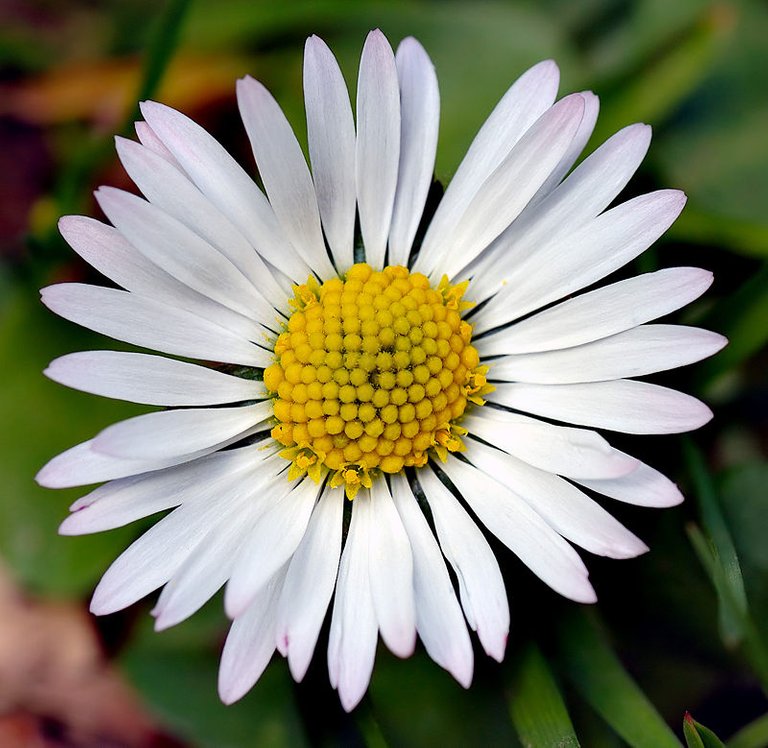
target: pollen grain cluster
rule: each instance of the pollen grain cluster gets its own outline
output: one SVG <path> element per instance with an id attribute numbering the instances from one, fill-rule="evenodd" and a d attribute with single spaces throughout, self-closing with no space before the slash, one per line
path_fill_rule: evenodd
<path id="1" fill-rule="evenodd" d="M 264 371 L 265 388 L 275 397 L 273 438 L 288 448 L 281 454 L 292 461 L 291 478 L 307 472 L 317 481 L 329 469 L 332 485 L 345 485 L 348 497 L 353 498 L 360 485 L 371 486 L 371 472 L 398 473 L 405 466 L 425 465 L 431 448 L 444 458 L 446 451 L 462 450 L 461 429 L 453 423 L 463 414 L 469 400 L 482 405 L 481 395 L 489 390 L 477 351 L 471 344 L 472 327 L 460 315 L 471 304 L 461 301 L 467 284 L 451 286 L 445 277 L 437 288 L 431 288 L 427 277 L 393 265 L 376 272 L 366 264 L 355 264 L 343 278 L 332 278 L 321 285 L 313 278 L 295 289 L 294 310 L 275 344 L 276 362 Z"/>

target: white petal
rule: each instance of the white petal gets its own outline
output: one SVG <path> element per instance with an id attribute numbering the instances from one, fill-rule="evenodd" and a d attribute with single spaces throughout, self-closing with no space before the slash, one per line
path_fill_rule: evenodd
<path id="1" fill-rule="evenodd" d="M 661 236 L 677 217 L 685 204 L 685 194 L 675 190 L 660 190 L 630 200 L 602 214 L 573 232 L 543 244 L 535 251 L 522 258 L 505 280 L 505 287 L 481 309 L 473 321 L 476 333 L 504 324 L 601 279 L 636 257 Z"/>
<path id="2" fill-rule="evenodd" d="M 370 502 L 362 501 L 370 515 L 369 570 L 372 599 L 382 639 L 392 652 L 400 657 L 410 656 L 414 651 L 416 636 L 412 557 L 409 540 L 392 500 L 388 487 L 383 480 L 375 480 L 370 492 Z"/>
<path id="3" fill-rule="evenodd" d="M 163 589 L 152 612 L 155 617 L 155 630 L 160 631 L 180 623 L 201 608 L 226 582 L 231 572 L 234 556 L 247 540 L 251 530 L 263 508 L 264 502 L 254 501 L 253 487 L 248 485 L 248 491 L 239 486 L 239 491 L 233 491 L 222 506 L 222 513 L 204 542 L 200 544 L 179 568 Z"/>
<path id="4" fill-rule="evenodd" d="M 419 257 L 414 265 L 415 270 L 430 272 L 439 263 L 443 243 L 450 238 L 459 220 L 480 187 L 504 159 L 522 136 L 545 111 L 550 108 L 555 99 L 559 81 L 559 71 L 554 61 L 548 60 L 536 65 L 524 73 L 509 89 L 482 126 L 448 186 L 427 232 Z"/>
<path id="5" fill-rule="evenodd" d="M 643 325 L 613 336 L 579 346 L 562 350 L 506 356 L 493 362 L 489 378 L 495 381 L 524 382 L 551 384 L 594 382 L 640 376 L 689 364 L 712 355 L 721 349 L 728 342 L 722 335 L 704 330 L 677 325 Z"/>
<path id="6" fill-rule="evenodd" d="M 134 123 L 136 133 L 142 145 L 149 150 L 164 159 L 175 168 L 183 173 L 183 170 L 181 166 L 146 122 L 139 120 Z"/>
<path id="7" fill-rule="evenodd" d="M 583 151 L 593 132 L 599 113 L 599 98 L 590 91 L 581 91 L 580 95 L 584 101 L 584 113 L 578 129 L 569 147 L 556 168 L 552 172 L 532 200 L 528 208 L 532 207 L 552 192 L 561 182 Z"/>
<path id="8" fill-rule="evenodd" d="M 430 507 L 442 552 L 451 564 L 457 577 L 463 610 L 472 629 L 476 630 L 485 652 L 499 662 L 503 659 L 509 631 L 510 615 L 504 583 L 496 558 L 481 531 L 451 493 L 430 469 L 418 470 L 418 478 Z"/>
<path id="9" fill-rule="evenodd" d="M 140 460 L 121 458 L 108 455 L 93 450 L 93 440 L 89 440 L 69 449 L 50 460 L 37 474 L 36 480 L 40 485 L 51 488 L 65 488 L 84 485 L 142 474 L 189 462 L 223 448 L 258 431 L 258 426 L 243 433 L 199 451 L 185 454 L 180 454 L 164 459 L 153 458 Z"/>
<path id="10" fill-rule="evenodd" d="M 88 440 L 65 451 L 50 460 L 36 475 L 36 481 L 42 486 L 50 488 L 65 488 L 84 485 L 141 474 L 193 459 L 189 456 L 174 460 L 125 460 L 98 453 L 91 449 L 93 440 Z"/>
<path id="11" fill-rule="evenodd" d="M 236 436 L 265 421 L 272 413 L 272 401 L 263 401 L 254 405 L 225 408 L 209 408 L 168 410 L 141 415 L 109 426 L 97 435 L 93 442 L 93 449 L 109 455 L 131 459 L 163 459 L 198 451 Z"/>
<path id="12" fill-rule="evenodd" d="M 206 297 L 178 281 L 143 255 L 125 239 L 119 231 L 94 219 L 81 216 L 66 216 L 59 220 L 59 228 L 63 237 L 79 255 L 106 277 L 128 290 L 164 303 L 170 303 L 246 337 L 254 332 L 254 322 Z"/>
<path id="13" fill-rule="evenodd" d="M 118 230 L 92 218 L 83 216 L 64 216 L 59 221 L 59 230 L 65 240 L 82 258 L 106 277 L 125 289 L 161 299 L 169 288 L 176 297 L 176 292 L 184 286 L 172 278 L 168 274 L 145 257 L 123 237 Z"/>
<path id="14" fill-rule="evenodd" d="M 249 608 L 233 622 L 226 640 L 221 658 L 218 685 L 219 696 L 224 704 L 231 704 L 243 697 L 259 679 L 268 664 L 275 650 L 274 634 L 277 600 L 281 590 L 285 572 L 281 570 L 273 576 L 256 597 Z"/>
<path id="15" fill-rule="evenodd" d="M 592 431 L 558 426 L 520 415 L 491 408 L 483 408 L 480 412 L 470 413 L 462 423 L 473 434 L 539 469 L 571 478 L 612 478 L 630 473 L 637 465 L 637 461 L 613 448 L 604 438 Z"/>
<path id="16" fill-rule="evenodd" d="M 44 373 L 52 380 L 76 389 L 98 395 L 150 405 L 177 406 L 195 406 L 228 403 L 265 398 L 263 383 L 229 375 L 212 369 L 176 360 L 136 353 L 113 351 L 89 351 L 69 354 L 53 360 Z"/>
<path id="17" fill-rule="evenodd" d="M 289 123 L 276 101 L 262 84 L 247 75 L 237 82 L 237 96 L 239 108 L 268 197 L 286 236 L 307 264 L 322 277 L 332 277 L 336 273 L 327 255 L 320 224 L 320 217 L 313 183 L 303 154 Z"/>
<path id="18" fill-rule="evenodd" d="M 239 313 L 268 325 L 276 315 L 266 300 L 228 259 L 186 226 L 154 205 L 132 194 L 109 187 L 102 187 L 95 193 L 98 203 L 115 227 L 143 254 L 185 285 Z"/>
<path id="19" fill-rule="evenodd" d="M 404 526 L 412 549 L 414 577 L 413 582 L 416 607 L 416 626 L 425 648 L 432 659 L 451 673 L 462 686 L 468 688 L 472 679 L 474 661 L 472 646 L 461 609 L 438 544 L 420 508 L 404 475 L 400 474 L 392 477 L 392 493 L 394 502 Z"/>
<path id="20" fill-rule="evenodd" d="M 216 140 L 201 127 L 179 112 L 156 102 L 142 102 L 141 109 L 143 116 L 193 181 L 215 206 L 237 226 L 262 257 L 295 281 L 304 282 L 311 270 L 291 246 L 267 200 L 255 183 Z"/>
<path id="21" fill-rule="evenodd" d="M 570 483 L 555 475 L 532 467 L 510 455 L 474 441 L 468 448 L 467 455 L 473 464 L 518 495 L 558 533 L 577 545 L 595 554 L 621 559 L 634 557 L 647 551 L 647 546 L 616 520 L 598 504 Z"/>
<path id="22" fill-rule="evenodd" d="M 326 489 L 314 510 L 306 532 L 290 562 L 278 607 L 276 630 L 277 647 L 287 658 L 292 675 L 297 682 L 302 680 L 308 668 L 335 586 L 341 551 L 344 491 Z"/>
<path id="23" fill-rule="evenodd" d="M 335 58 L 325 43 L 315 35 L 306 41 L 304 63 L 304 93 L 307 121 L 307 135 L 312 172 L 322 224 L 338 270 L 342 273 L 353 264 L 354 230 L 356 210 L 355 173 L 355 127 L 346 84 Z"/>
<path id="24" fill-rule="evenodd" d="M 559 185 L 536 206 L 537 215 L 528 217 L 528 222 L 535 226 L 535 237 L 539 238 L 546 235 L 558 226 L 573 228 L 590 220 L 605 210 L 626 185 L 641 163 L 647 153 L 651 139 L 651 127 L 641 124 L 634 124 L 624 128 L 603 143 Z M 586 100 L 594 103 L 596 97 L 592 96 Z M 591 114 L 597 114 L 586 105 Z M 574 155 L 571 151 L 568 156 Z"/>
<path id="25" fill-rule="evenodd" d="M 159 512 L 179 505 L 185 500 L 176 490 L 159 493 L 152 489 L 146 490 L 146 476 L 136 476 L 109 482 L 81 498 L 79 506 L 71 508 L 73 512 L 60 525 L 58 534 L 70 536 L 88 534 L 116 528 Z M 149 475 L 162 475 L 165 471 Z"/>
<path id="26" fill-rule="evenodd" d="M 389 264 L 407 265 L 414 238 L 420 222 L 433 175 L 437 144 L 439 124 L 440 102 L 437 77 L 432 63 L 422 46 L 413 37 L 408 37 L 397 47 L 396 60 L 400 90 L 401 114 L 401 140 L 397 187 L 389 237 Z"/>
<path id="27" fill-rule="evenodd" d="M 235 557 L 232 573 L 225 592 L 225 608 L 228 615 L 234 619 L 242 614 L 259 591 L 276 571 L 289 561 L 304 536 L 319 490 L 318 486 L 307 477 L 301 484 L 291 487 L 286 478 L 285 484 L 286 492 L 274 496 L 272 506 L 260 517 L 247 542 Z"/>
<path id="28" fill-rule="evenodd" d="M 117 137 L 116 142 L 117 150 L 124 167 L 131 178 L 148 200 L 192 230 L 231 261 L 234 265 L 271 304 L 278 308 L 285 306 L 285 295 L 265 263 L 241 233 L 200 191 L 187 177 L 152 151 L 126 139 Z"/>
<path id="29" fill-rule="evenodd" d="M 577 480 L 580 484 L 601 494 L 620 501 L 640 506 L 653 507 L 668 507 L 680 504 L 683 500 L 683 496 L 677 486 L 665 476 L 650 466 L 641 463 L 633 472 L 615 479 L 597 480 Z"/>
<path id="30" fill-rule="evenodd" d="M 59 533 L 65 535 L 78 535 L 92 533 L 116 528 L 163 510 L 194 501 L 199 496 L 216 496 L 231 484 L 234 477 L 246 470 L 259 468 L 265 452 L 252 446 L 217 453 L 196 459 L 181 466 L 111 481 L 77 500 L 70 508 L 72 513 L 60 526 Z"/>
<path id="31" fill-rule="evenodd" d="M 349 712 L 359 703 L 368 687 L 373 667 L 377 641 L 377 626 L 370 586 L 368 559 L 370 538 L 369 513 L 359 507 L 370 499 L 368 490 L 361 490 L 352 505 L 352 518 L 340 565 L 330 629 L 328 652 L 328 668 L 331 685 L 338 690 L 343 708 Z"/>
<path id="32" fill-rule="evenodd" d="M 703 269 L 682 267 L 665 269 L 624 280 L 575 297 L 492 334 L 472 341 L 482 356 L 538 352 L 576 346 L 616 334 L 670 313 L 699 297 L 712 284 L 712 273 Z"/>
<path id="33" fill-rule="evenodd" d="M 550 109 L 528 130 L 498 167 L 480 187 L 449 237 L 444 237 L 439 260 L 431 275 L 439 277 L 444 273 L 451 277 L 478 255 L 514 221 L 556 167 L 573 141 L 584 113 L 584 99 L 580 94 L 575 94 L 561 100 Z"/>
<path id="34" fill-rule="evenodd" d="M 679 433 L 699 428 L 712 418 L 712 412 L 704 403 L 683 393 L 660 386 L 633 380 L 618 380 L 608 382 L 562 385 L 545 385 L 518 383 L 498 385 L 488 398 L 509 407 L 574 424 L 635 434 L 656 434 Z"/>
<path id="35" fill-rule="evenodd" d="M 538 250 L 539 246 L 550 243 L 556 238 L 566 236 L 593 219 L 613 201 L 635 172 L 647 152 L 650 143 L 651 131 L 647 125 L 631 125 L 612 136 L 593 153 L 561 184 L 549 194 L 543 196 L 544 186 L 516 221 L 499 238 L 478 262 L 462 272 L 474 276 L 473 289 L 476 300 L 483 300 L 503 286 L 522 260 Z"/>
<path id="36" fill-rule="evenodd" d="M 120 290 L 74 283 L 66 283 L 44 288 L 41 292 L 42 302 L 58 315 L 84 327 L 119 340 L 173 355 L 260 367 L 267 367 L 272 361 L 272 354 L 217 324 L 165 303 Z"/>
<path id="37" fill-rule="evenodd" d="M 99 582 L 92 599 L 90 609 L 95 615 L 105 615 L 127 607 L 167 582 L 185 561 L 207 537 L 211 528 L 221 513 L 220 496 L 211 496 L 209 501 L 197 501 L 180 506 L 146 532 L 126 549 L 112 564 Z"/>
<path id="38" fill-rule="evenodd" d="M 376 269 L 383 268 L 398 176 L 401 120 L 399 88 L 394 54 L 387 40 L 378 29 L 368 34 L 362 53 L 359 71 L 357 98 L 356 185 L 361 232 L 366 254 L 366 261 Z"/>
<path id="39" fill-rule="evenodd" d="M 553 589 L 562 595 L 577 602 L 588 603 L 595 602 L 597 596 L 588 580 L 588 571 L 574 549 L 516 494 L 488 475 L 450 455 L 443 469 L 478 517 L 529 569 Z"/>

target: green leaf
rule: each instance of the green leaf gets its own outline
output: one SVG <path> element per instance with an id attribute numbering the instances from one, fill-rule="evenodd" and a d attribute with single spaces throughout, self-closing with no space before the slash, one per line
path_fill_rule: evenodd
<path id="1" fill-rule="evenodd" d="M 158 20 L 154 36 L 151 40 L 145 55 L 143 72 L 137 101 L 142 101 L 150 98 L 154 95 L 177 48 L 180 39 L 182 26 L 191 4 L 191 0 L 168 0 L 165 10 Z M 132 119 L 140 118 L 140 113 L 137 106 Z"/>
<path id="2" fill-rule="evenodd" d="M 764 748 L 768 743 L 768 714 L 765 714 L 744 727 L 727 741 L 727 748 Z"/>
<path id="3" fill-rule="evenodd" d="M 707 533 L 707 538 L 695 524 L 688 528 L 688 536 L 717 593 L 721 635 L 727 647 L 741 645 L 745 657 L 767 691 L 768 689 L 768 650 L 750 612 L 739 560 L 730 531 L 723 515 L 714 485 L 701 453 L 689 439 L 683 443 L 689 471 L 693 477 L 701 513 L 702 523 Z"/>
<path id="4" fill-rule="evenodd" d="M 720 630 L 726 646 L 742 645 L 744 655 L 762 683 L 764 689 L 768 692 L 768 651 L 750 612 L 739 561 L 730 531 L 724 519 L 715 489 L 701 454 L 689 440 L 684 443 L 686 460 L 696 486 L 696 492 L 707 537 L 694 525 L 688 526 L 689 537 L 702 564 L 709 575 L 718 596 Z"/>
<path id="5" fill-rule="evenodd" d="M 768 669 L 766 647 L 768 612 L 768 547 L 765 541 L 765 518 L 768 511 L 768 496 L 765 489 L 768 479 L 768 461 L 755 461 L 732 469 L 724 474 L 719 484 L 719 498 L 739 556 L 749 603 L 749 613 L 744 623 L 747 635 L 744 641 L 744 652 L 753 668 L 760 676 L 764 686 L 768 691 Z"/>
<path id="6" fill-rule="evenodd" d="M 711 540 L 711 550 L 713 563 L 710 567 L 719 595 L 719 620 L 722 637 L 727 646 L 732 646 L 741 641 L 744 635 L 743 627 L 744 619 L 748 612 L 748 606 L 740 564 L 732 538 L 721 511 L 714 485 L 708 471 L 702 454 L 689 438 L 683 444 L 685 457 L 689 472 L 694 480 L 695 492 L 699 505 L 703 525 Z"/>
<path id="7" fill-rule="evenodd" d="M 686 742 L 688 748 L 725 748 L 723 742 L 709 729 L 694 720 L 690 714 L 686 712 L 683 722 L 683 729 Z"/>
<path id="8" fill-rule="evenodd" d="M 762 349 L 768 341 L 768 264 L 765 264 L 756 274 L 735 293 L 718 305 L 712 313 L 701 322 L 702 326 L 722 332 L 729 340 L 729 344 L 716 356 L 698 365 L 696 378 L 701 386 L 711 385 L 718 377 L 732 371 L 741 363 Z"/>
<path id="9" fill-rule="evenodd" d="M 222 704 L 217 693 L 218 651 L 210 645 L 219 640 L 224 622 L 220 598 L 216 599 L 190 621 L 163 633 L 154 633 L 147 615 L 136 639 L 132 641 L 121 660 L 122 667 L 133 684 L 141 693 L 155 715 L 181 737 L 202 748 L 244 748 L 248 746 L 269 746 L 273 748 L 300 748 L 307 745 L 300 716 L 295 707 L 291 681 L 286 664 L 281 660 L 270 665 L 254 688 L 241 701 L 229 706 Z M 218 622 L 217 635 L 212 635 L 209 625 L 214 618 Z M 202 629 L 194 618 L 202 614 L 206 624 Z"/>
<path id="10" fill-rule="evenodd" d="M 693 244 L 716 245 L 744 255 L 760 258 L 768 258 L 768 224 L 712 213 L 689 202 L 685 209 L 666 233 L 666 238 Z"/>
<path id="11" fill-rule="evenodd" d="M 560 657 L 564 670 L 578 692 L 632 748 L 679 748 L 680 742 L 633 679 L 626 671 L 615 653 L 606 641 L 594 615 L 579 610 L 565 620 L 559 628 Z"/>
<path id="12" fill-rule="evenodd" d="M 768 691 L 768 653 L 751 616 L 740 608 L 738 602 L 734 599 L 731 587 L 727 584 L 722 566 L 719 562 L 711 544 L 696 525 L 692 524 L 686 528 L 691 542 L 701 562 L 708 574 L 718 595 L 721 610 L 726 611 L 721 620 L 725 619 L 738 631 L 745 656 L 760 679 L 764 690 Z M 732 646 L 733 642 L 725 642 Z"/>
<path id="13" fill-rule="evenodd" d="M 114 146 L 113 133 L 102 133 L 83 128 L 71 148 L 67 149 L 65 161 L 59 167 L 54 189 L 55 202 L 46 213 L 51 218 L 41 225 L 33 227 L 35 232 L 35 241 L 50 251 L 60 245 L 56 223 L 58 215 L 82 212 L 91 196 L 88 187 L 95 173 L 103 163 L 114 157 Z M 145 52 L 143 71 L 138 89 L 136 106 L 131 108 L 119 130 L 123 135 L 133 136 L 134 121 L 141 118 L 138 102 L 152 97 L 160 84 L 179 43 L 182 25 L 192 0 L 169 0 L 157 20 L 157 26 Z"/>
<path id="14" fill-rule="evenodd" d="M 745 570 L 752 566 L 756 574 L 763 575 L 768 581 L 768 545 L 765 541 L 765 518 L 768 514 L 768 493 L 766 489 L 768 482 L 768 461 L 756 460 L 739 466 L 724 473 L 718 487 L 724 515 L 732 534 L 734 543 L 745 571 L 745 583 L 747 580 Z"/>
<path id="15" fill-rule="evenodd" d="M 0 431 L 0 552 L 20 579 L 29 589 L 53 595 L 80 596 L 87 593 L 112 560 L 137 532 L 133 527 L 83 537 L 62 537 L 57 534 L 57 527 L 67 514 L 67 506 L 87 492 L 87 488 L 53 491 L 39 487 L 33 479 L 38 470 L 56 454 L 90 437 L 114 421 L 144 412 L 146 408 L 73 391 L 45 378 L 42 372 L 52 358 L 78 349 L 99 347 L 100 338 L 57 318 L 39 303 L 36 291 L 21 284 L 14 292 L 9 288 L 0 302 L 0 369 L 3 373 L 2 396 L 0 400 L 0 421 L 7 426 Z"/>
<path id="16" fill-rule="evenodd" d="M 649 55 L 645 60 L 650 63 L 643 69 L 628 72 L 624 80 L 615 82 L 612 91 L 606 97 L 593 142 L 600 142 L 626 124 L 639 120 L 659 124 L 671 115 L 684 99 L 694 91 L 711 69 L 730 34 L 733 24 L 723 24 L 717 10 L 705 9 L 704 13 L 661 54 Z"/>
<path id="17" fill-rule="evenodd" d="M 430 745 L 438 745 L 442 748 L 464 748 L 471 745 L 501 745 L 514 747 L 517 743 L 515 732 L 510 722 L 500 679 L 483 679 L 483 671 L 488 663 L 478 663 L 475 681 L 470 689 L 465 690 L 446 672 L 439 667 L 421 650 L 405 661 L 396 658 L 379 647 L 369 692 L 371 709 L 377 724 L 388 743 L 399 748 L 419 748 Z"/>
<path id="18" fill-rule="evenodd" d="M 557 746 L 561 748 L 575 748 L 580 745 L 556 682 L 545 659 L 537 647 L 531 643 L 524 651 L 516 667 L 509 696 L 509 705 L 511 718 L 522 744 L 527 748 L 546 748 L 550 746 Z"/>
<path id="19" fill-rule="evenodd" d="M 662 181 L 684 189 L 698 209 L 717 215 L 754 223 L 765 223 L 765 206 L 768 201 L 768 140 L 764 137 L 768 126 L 768 107 L 761 78 L 756 72 L 755 61 L 764 59 L 766 36 L 768 32 L 768 8 L 763 2 L 713 3 L 712 12 L 722 25 L 734 28 L 735 34 L 718 62 L 691 99 L 687 101 L 685 111 L 659 137 L 651 152 L 654 165 L 660 166 Z"/>

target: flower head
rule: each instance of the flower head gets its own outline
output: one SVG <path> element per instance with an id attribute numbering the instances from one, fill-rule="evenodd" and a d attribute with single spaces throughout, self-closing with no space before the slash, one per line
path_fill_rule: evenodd
<path id="1" fill-rule="evenodd" d="M 593 499 L 593 494 L 645 506 L 670 506 L 682 500 L 676 486 L 652 468 L 614 448 L 593 429 L 639 434 L 680 432 L 698 427 L 712 416 L 705 405 L 681 393 L 633 378 L 709 357 L 725 342 L 719 335 L 688 327 L 648 323 L 696 299 L 712 282 L 708 271 L 676 267 L 585 290 L 639 255 L 671 225 L 686 201 L 680 191 L 662 190 L 609 207 L 639 165 L 650 143 L 650 128 L 633 124 L 612 137 L 572 170 L 597 121 L 598 99 L 586 91 L 556 101 L 558 70 L 552 61 L 537 64 L 514 83 L 481 128 L 427 226 L 422 216 L 433 176 L 440 100 L 433 66 L 418 41 L 405 39 L 394 54 L 380 31 L 366 39 L 359 74 L 355 119 L 339 67 L 329 49 L 316 36 L 307 41 L 303 74 L 311 171 L 288 122 L 267 89 L 250 77 L 237 82 L 238 103 L 266 194 L 209 134 L 181 114 L 157 103 L 143 103 L 138 143 L 118 138 L 119 158 L 146 199 L 105 187 L 96 196 L 112 226 L 79 216 L 61 219 L 61 233 L 79 254 L 121 288 L 63 283 L 43 290 L 43 302 L 61 316 L 116 339 L 180 358 L 111 351 L 70 354 L 54 361 L 46 372 L 54 380 L 88 392 L 167 408 L 116 424 L 50 461 L 37 478 L 51 488 L 104 483 L 74 504 L 60 531 L 71 535 L 105 530 L 171 509 L 106 571 L 92 599 L 95 614 L 114 612 L 163 587 L 153 612 L 158 630 L 185 620 L 225 584 L 225 608 L 233 623 L 221 658 L 221 698 L 230 703 L 252 688 L 277 648 L 298 681 L 304 676 L 332 600 L 328 669 L 345 709 L 353 708 L 367 689 L 379 634 L 393 653 L 408 657 L 419 636 L 430 656 L 468 687 L 474 664 L 467 623 L 489 656 L 502 660 L 509 624 L 507 597 L 499 567 L 479 524 L 497 537 L 551 588 L 584 604 L 597 599 L 575 545 L 595 554 L 627 559 L 648 549 Z M 459 580 L 455 591 L 446 560 Z"/>

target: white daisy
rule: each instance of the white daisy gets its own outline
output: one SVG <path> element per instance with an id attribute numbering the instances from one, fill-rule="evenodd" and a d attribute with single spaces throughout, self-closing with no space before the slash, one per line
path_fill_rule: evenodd
<path id="1" fill-rule="evenodd" d="M 633 378 L 709 357 L 725 343 L 721 336 L 695 328 L 645 323 L 675 311 L 706 291 L 712 274 L 693 268 L 664 269 L 583 292 L 639 255 L 671 225 L 686 202 L 679 190 L 660 190 L 609 208 L 645 156 L 651 136 L 647 125 L 632 125 L 617 133 L 572 171 L 598 117 L 598 99 L 587 91 L 556 100 L 559 70 L 551 60 L 535 65 L 513 84 L 481 128 L 433 215 L 419 248 L 414 244 L 432 179 L 439 121 L 439 89 L 432 64 L 418 41 L 406 38 L 395 53 L 378 30 L 366 39 L 360 65 L 355 120 L 341 72 L 330 50 L 315 36 L 307 41 L 303 71 L 311 172 L 291 128 L 269 91 L 251 77 L 238 81 L 238 102 L 266 194 L 211 136 L 183 115 L 158 103 L 143 103 L 138 143 L 118 138 L 119 158 L 146 199 L 106 186 L 96 196 L 112 226 L 78 215 L 61 219 L 61 234 L 84 259 L 123 289 L 70 283 L 43 289 L 43 303 L 66 319 L 125 342 L 214 366 L 140 353 L 102 351 L 70 354 L 54 361 L 46 372 L 53 380 L 90 393 L 168 408 L 116 424 L 52 460 L 37 477 L 47 487 L 104 484 L 76 502 L 60 530 L 66 535 L 101 531 L 172 509 L 112 563 L 95 591 L 91 607 L 96 615 L 114 612 L 163 587 L 153 613 L 159 630 L 185 620 L 225 584 L 225 608 L 233 622 L 222 656 L 219 687 L 223 701 L 232 702 L 252 688 L 277 648 L 299 681 L 306 671 L 332 599 L 328 668 L 344 708 L 352 709 L 367 690 L 379 634 L 395 655 L 411 655 L 418 634 L 431 657 L 468 687 L 474 670 L 468 623 L 491 658 L 503 659 L 510 620 L 504 581 L 480 524 L 554 590 L 580 603 L 596 600 L 586 567 L 572 545 L 616 559 L 636 556 L 648 549 L 590 495 L 661 508 L 682 501 L 676 486 L 654 469 L 612 447 L 593 428 L 637 434 L 681 432 L 699 427 L 712 417 L 708 407 L 684 394 Z"/>

